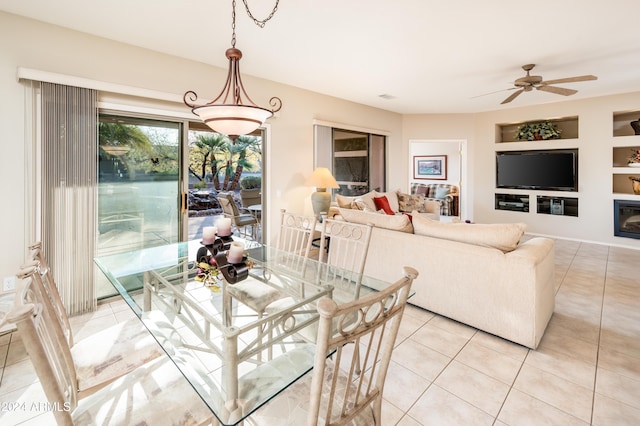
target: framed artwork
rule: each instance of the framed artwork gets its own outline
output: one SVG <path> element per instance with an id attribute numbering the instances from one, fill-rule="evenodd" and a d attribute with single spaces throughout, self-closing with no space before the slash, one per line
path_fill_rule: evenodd
<path id="1" fill-rule="evenodd" d="M 414 179 L 424 179 L 447 180 L 447 155 L 441 155 L 439 156 L 414 156 Z"/>

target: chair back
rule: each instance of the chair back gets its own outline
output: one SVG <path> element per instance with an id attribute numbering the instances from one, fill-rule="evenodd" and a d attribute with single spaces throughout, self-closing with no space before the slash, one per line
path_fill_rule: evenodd
<path id="1" fill-rule="evenodd" d="M 53 411 L 57 424 L 62 425 L 73 425 L 71 414 L 77 406 L 77 377 L 69 346 L 65 342 L 65 336 L 56 315 L 53 311 L 49 297 L 39 279 L 40 275 L 34 267 L 31 274 L 24 275 L 17 290 L 13 311 L 9 314 L 10 320 L 15 323 L 19 333 L 46 395 L 48 402 L 56 407 Z"/>
<path id="2" fill-rule="evenodd" d="M 242 207 L 247 208 L 253 205 L 257 205 L 261 204 L 261 194 L 262 188 L 257 188 L 253 189 L 240 189 L 240 196 Z"/>
<path id="3" fill-rule="evenodd" d="M 42 251 L 42 243 L 38 241 L 29 246 L 28 260 L 22 267 L 17 276 L 31 273 L 31 268 L 35 267 L 40 275 L 40 280 L 51 302 L 52 308 L 62 328 L 69 347 L 73 347 L 74 344 L 72 331 L 66 309 L 62 301 L 58 288 L 46 259 Z"/>
<path id="4" fill-rule="evenodd" d="M 319 320 L 318 333 L 311 388 L 311 396 L 307 421 L 307 425 L 316 425 L 319 418 L 324 419 L 324 424 L 339 425 L 345 424 L 368 408 L 372 407 L 374 424 L 381 424 L 381 409 L 383 389 L 389 364 L 402 317 L 413 280 L 418 276 L 418 271 L 409 267 L 404 267 L 404 276 L 393 284 L 381 291 L 351 302 L 339 305 L 333 299 L 321 298 L 318 303 Z M 327 355 L 334 351 L 333 361 L 328 360 Z"/>
<path id="5" fill-rule="evenodd" d="M 324 274 L 325 279 L 333 282 L 337 291 L 343 288 L 351 290 L 358 287 L 361 283 L 372 231 L 372 224 L 360 224 L 324 218 L 320 244 L 320 261 L 327 264 Z"/>
<path id="6" fill-rule="evenodd" d="M 233 223 L 236 224 L 235 220 L 240 214 L 234 199 L 233 193 L 227 192 L 219 192 L 217 196 L 223 212 L 224 216 L 231 218 Z"/>
<path id="7" fill-rule="evenodd" d="M 299 255 L 305 257 L 309 257 L 312 245 L 317 220 L 315 216 L 306 216 L 289 213 L 282 209 L 281 212 L 281 220 L 280 231 L 278 236 L 277 247 L 280 250 Z"/>
<path id="8" fill-rule="evenodd" d="M 304 276 L 306 272 L 306 268 L 310 257 L 317 220 L 315 216 L 306 216 L 289 213 L 283 208 L 281 211 L 281 223 L 276 247 L 284 252 L 293 254 L 297 256 L 283 256 L 278 262 L 288 269 Z"/>

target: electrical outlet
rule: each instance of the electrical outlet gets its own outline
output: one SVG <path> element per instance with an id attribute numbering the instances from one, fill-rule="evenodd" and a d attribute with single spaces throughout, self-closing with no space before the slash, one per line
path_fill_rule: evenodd
<path id="1" fill-rule="evenodd" d="M 14 291 L 15 289 L 16 283 L 16 279 L 15 275 L 10 277 L 5 277 L 3 283 L 3 291 L 7 292 L 10 291 Z"/>

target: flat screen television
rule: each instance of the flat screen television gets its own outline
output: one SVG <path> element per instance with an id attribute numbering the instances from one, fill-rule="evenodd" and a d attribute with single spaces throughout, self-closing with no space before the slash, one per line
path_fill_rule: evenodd
<path id="1" fill-rule="evenodd" d="M 496 152 L 496 188 L 532 189 L 537 190 L 578 191 L 578 149 L 554 149 L 549 150 L 506 151 Z"/>

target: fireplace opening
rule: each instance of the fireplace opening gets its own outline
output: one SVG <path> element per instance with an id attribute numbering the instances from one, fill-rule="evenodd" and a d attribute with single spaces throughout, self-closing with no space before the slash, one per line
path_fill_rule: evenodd
<path id="1" fill-rule="evenodd" d="M 614 200 L 614 235 L 616 236 L 640 239 L 640 201 L 620 200 Z"/>

